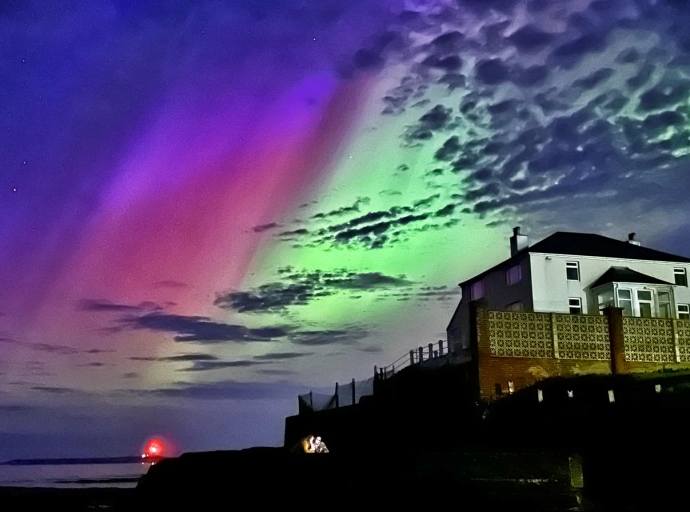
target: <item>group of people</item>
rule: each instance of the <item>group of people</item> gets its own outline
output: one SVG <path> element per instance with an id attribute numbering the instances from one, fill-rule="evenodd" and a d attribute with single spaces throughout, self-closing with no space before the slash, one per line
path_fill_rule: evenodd
<path id="1" fill-rule="evenodd" d="M 301 440 L 301 442 L 297 445 L 301 447 L 304 453 L 317 453 L 321 454 L 326 453 L 330 453 L 326 445 L 322 440 L 320 436 L 309 435 Z"/>

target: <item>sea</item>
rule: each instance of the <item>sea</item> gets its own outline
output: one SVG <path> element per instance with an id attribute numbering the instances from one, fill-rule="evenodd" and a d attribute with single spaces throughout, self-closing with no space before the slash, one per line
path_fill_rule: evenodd
<path id="1" fill-rule="evenodd" d="M 139 480 L 148 470 L 151 466 L 151 462 L 118 462 L 58 461 L 29 461 L 18 464 L 0 464 L 0 487 L 76 488 L 134 488 Z"/>

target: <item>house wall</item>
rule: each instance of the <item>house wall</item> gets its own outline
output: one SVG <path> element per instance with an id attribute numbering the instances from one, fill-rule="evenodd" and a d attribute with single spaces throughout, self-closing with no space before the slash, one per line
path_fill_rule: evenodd
<path id="1" fill-rule="evenodd" d="M 508 305 L 521 300 L 525 311 L 531 311 L 533 307 L 531 287 L 531 268 L 527 254 L 524 258 L 515 263 L 520 265 L 522 276 L 521 281 L 512 285 L 507 285 L 505 273 L 513 264 L 497 270 L 483 277 L 485 294 L 482 300 L 493 310 L 506 310 Z M 447 329 L 447 337 L 450 347 L 454 347 L 456 353 L 468 352 L 470 348 L 470 332 L 469 328 L 471 296 L 470 292 L 471 284 L 477 280 L 462 286 L 462 295 L 459 307 Z M 452 335 L 454 329 L 459 329 L 459 336 Z"/>
<path id="2" fill-rule="evenodd" d="M 530 263 L 532 279 L 533 312 L 552 312 L 565 313 L 569 312 L 568 299 L 578 297 L 582 299 L 583 311 L 593 314 L 599 313 L 595 298 L 590 292 L 589 287 L 610 268 L 614 266 L 625 267 L 674 284 L 673 268 L 685 268 L 690 275 L 690 264 L 580 256 L 530 253 Z M 580 281 L 568 281 L 566 277 L 566 262 L 579 261 L 580 271 Z M 675 304 L 690 304 L 690 287 L 674 287 Z"/>

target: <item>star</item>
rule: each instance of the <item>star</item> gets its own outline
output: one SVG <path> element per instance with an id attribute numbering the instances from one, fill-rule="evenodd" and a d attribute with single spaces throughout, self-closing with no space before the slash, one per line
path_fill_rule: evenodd
<path id="1" fill-rule="evenodd" d="M 12 190 L 15 194 L 17 192 L 17 188 L 13 188 Z"/>

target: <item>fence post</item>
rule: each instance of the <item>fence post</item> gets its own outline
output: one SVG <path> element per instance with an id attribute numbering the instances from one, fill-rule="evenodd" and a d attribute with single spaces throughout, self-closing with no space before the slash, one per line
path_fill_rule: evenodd
<path id="1" fill-rule="evenodd" d="M 410 358 L 410 366 L 414 365 L 414 350 L 410 350 L 410 354 L 409 352 Z"/>
<path id="2" fill-rule="evenodd" d="M 443 356 L 444 354 L 444 348 L 443 346 L 444 342 L 443 340 L 439 340 L 439 352 L 438 350 L 439 356 Z"/>
<path id="3" fill-rule="evenodd" d="M 429 353 L 428 354 L 428 359 L 432 359 L 433 357 L 433 343 L 429 343 L 428 346 Z"/>
<path id="4" fill-rule="evenodd" d="M 335 388 L 335 400 L 336 408 L 339 408 L 339 385 L 336 381 Z"/>
<path id="5" fill-rule="evenodd" d="M 420 346 L 418 349 L 418 362 L 423 362 L 424 358 L 423 349 L 424 348 Z"/>
<path id="6" fill-rule="evenodd" d="M 355 384 L 355 380 L 356 379 L 352 378 L 352 405 L 356 405 L 356 395 Z"/>
<path id="7" fill-rule="evenodd" d="M 672 326 L 673 338 L 675 354 L 675 362 L 680 364 L 681 360 L 680 355 L 680 350 L 678 334 L 677 325 L 677 320 L 672 318 Z"/>
<path id="8" fill-rule="evenodd" d="M 375 381 L 378 375 L 378 370 L 376 365 L 374 365 L 374 375 Z"/>

